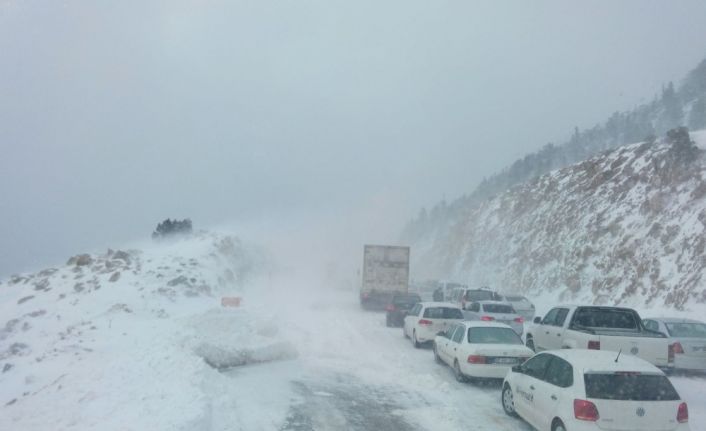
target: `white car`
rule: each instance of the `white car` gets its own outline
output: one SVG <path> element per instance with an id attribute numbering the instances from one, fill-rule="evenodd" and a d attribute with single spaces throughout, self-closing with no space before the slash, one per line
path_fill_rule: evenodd
<path id="1" fill-rule="evenodd" d="M 649 319 L 644 319 L 643 323 L 647 329 L 662 333 L 670 338 L 671 353 L 674 357 L 674 369 L 680 370 L 697 371 L 706 371 L 706 324 L 696 320 L 679 318 L 651 318 Z"/>
<path id="2" fill-rule="evenodd" d="M 503 295 L 504 301 L 510 303 L 518 314 L 520 314 L 526 321 L 530 321 L 534 318 L 535 312 L 535 307 L 525 296 L 510 294 L 506 294 L 508 295 Z"/>
<path id="3" fill-rule="evenodd" d="M 515 311 L 511 304 L 506 302 L 494 301 L 477 301 L 466 305 L 466 309 L 464 313 L 465 320 L 495 321 L 499 323 L 503 323 L 511 327 L 518 335 L 522 335 L 524 331 L 524 318 Z"/>
<path id="4" fill-rule="evenodd" d="M 503 379 L 512 366 L 522 363 L 534 354 L 530 349 L 524 346 L 522 341 L 512 328 L 504 324 L 480 321 L 466 321 L 453 324 L 445 331 L 436 336 L 434 342 L 434 358 L 439 363 L 445 363 L 453 368 L 456 379 L 462 383 L 470 378 L 490 378 Z"/>
<path id="5" fill-rule="evenodd" d="M 507 414 L 520 416 L 539 431 L 575 431 L 600 430 L 645 431 L 688 430 L 688 408 L 663 372 L 653 365 L 637 357 L 614 352 L 577 349 L 543 351 L 519 366 L 513 367 L 506 377 L 503 386 L 501 399 L 503 408 Z"/>
<path id="6" fill-rule="evenodd" d="M 463 315 L 460 307 L 452 303 L 438 302 L 422 302 L 415 305 L 407 314 L 404 319 L 403 330 L 404 336 L 410 338 L 415 348 L 419 348 L 422 343 L 433 341 L 437 333 L 445 330 L 450 325 L 463 320 Z"/>

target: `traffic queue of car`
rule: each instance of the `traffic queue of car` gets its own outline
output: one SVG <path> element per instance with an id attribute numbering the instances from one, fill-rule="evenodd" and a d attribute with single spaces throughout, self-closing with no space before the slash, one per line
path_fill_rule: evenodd
<path id="1" fill-rule="evenodd" d="M 665 373 L 676 366 L 691 370 L 706 370 L 706 325 L 697 321 L 681 319 L 640 319 L 635 310 L 613 307 L 579 306 L 555 307 L 524 330 L 524 319 L 533 319 L 534 307 L 526 298 L 514 295 L 505 297 L 489 290 L 464 288 L 462 292 L 452 292 L 441 301 L 424 302 L 415 294 L 400 294 L 400 298 L 393 298 L 387 308 L 387 326 L 399 326 L 415 348 L 431 343 L 435 362 L 449 366 L 458 382 L 476 382 L 485 379 L 502 379 L 500 398 L 503 410 L 509 415 L 518 416 L 540 431 L 625 430 L 688 430 L 688 409 Z M 564 331 L 552 336 L 559 340 L 559 345 L 546 350 L 532 344 L 537 334 L 546 332 L 558 322 L 558 314 L 567 319 Z M 659 346 L 664 347 L 669 366 L 661 369 L 654 364 L 663 357 L 652 359 Z M 516 312 L 512 303 L 523 305 L 523 316 Z M 640 358 L 643 347 L 648 353 L 645 359 Z M 513 303 L 504 299 L 512 297 Z M 521 338 L 527 332 L 525 342 Z"/>

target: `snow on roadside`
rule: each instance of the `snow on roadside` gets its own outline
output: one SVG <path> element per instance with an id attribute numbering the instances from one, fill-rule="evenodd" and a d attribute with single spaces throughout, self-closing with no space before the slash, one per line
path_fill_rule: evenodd
<path id="1" fill-rule="evenodd" d="M 239 294 L 241 287 L 239 283 L 256 260 L 237 239 L 223 235 L 200 233 L 188 239 L 152 246 L 144 250 L 110 251 L 104 254 L 78 255 L 63 266 L 34 273 L 12 276 L 0 284 L 0 394 L 0 429 L 42 430 L 47 429 L 95 429 L 108 430 L 187 429 L 210 421 L 210 382 L 217 373 L 205 360 L 235 365 L 233 358 L 240 358 L 241 362 L 277 359 L 294 355 L 294 348 L 279 338 L 276 328 L 243 309 L 221 310 L 219 304 L 221 294 Z"/>

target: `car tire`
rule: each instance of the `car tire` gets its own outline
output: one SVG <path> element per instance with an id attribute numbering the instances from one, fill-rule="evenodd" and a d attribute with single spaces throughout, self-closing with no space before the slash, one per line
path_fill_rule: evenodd
<path id="1" fill-rule="evenodd" d="M 460 369 L 460 366 L 458 360 L 456 360 L 455 359 L 453 368 L 454 372 L 454 375 L 457 381 L 461 383 L 464 383 L 468 381 L 467 377 L 464 375 Z"/>
<path id="2" fill-rule="evenodd" d="M 412 343 L 415 349 L 416 348 L 420 348 L 420 344 L 417 339 L 416 336 L 416 330 L 413 330 L 412 339 Z"/>
<path id="3" fill-rule="evenodd" d="M 534 338 L 530 335 L 529 334 L 526 338 L 526 340 L 525 345 L 534 352 L 536 352 L 536 351 L 533 339 Z"/>
<path id="4" fill-rule="evenodd" d="M 566 431 L 566 428 L 562 421 L 556 418 L 552 425 L 551 431 Z"/>
<path id="5" fill-rule="evenodd" d="M 509 385 L 505 384 L 502 391 L 501 400 L 503 409 L 507 415 L 515 417 L 517 416 L 514 406 L 514 397 L 511 389 Z"/>
<path id="6" fill-rule="evenodd" d="M 443 362 L 438 353 L 436 344 L 434 343 L 433 347 L 433 351 L 435 362 L 439 364 L 443 364 Z"/>

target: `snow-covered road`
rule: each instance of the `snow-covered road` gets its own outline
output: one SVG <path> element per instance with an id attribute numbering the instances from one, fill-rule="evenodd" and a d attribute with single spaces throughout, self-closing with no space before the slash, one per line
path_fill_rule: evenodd
<path id="1" fill-rule="evenodd" d="M 524 421 L 506 416 L 500 405 L 500 386 L 495 384 L 484 385 L 462 384 L 456 382 L 450 369 L 435 363 L 430 349 L 414 349 L 399 328 L 385 328 L 384 314 L 360 311 L 355 292 L 311 289 L 272 304 L 271 295 L 253 298 L 249 308 L 274 316 L 282 335 L 296 345 L 299 354 L 296 359 L 239 367 L 222 373 L 223 378 L 212 387 L 218 388 L 212 395 L 210 429 L 271 430 L 440 430 L 532 430 Z M 704 393 L 706 380 L 692 377 L 674 377 L 673 381 L 690 406 L 692 431 L 706 429 Z"/>
<path id="2" fill-rule="evenodd" d="M 279 328 L 297 347 L 299 355 L 296 359 L 241 367 L 224 372 L 227 379 L 218 383 L 218 390 L 212 397 L 212 429 L 278 430 L 325 430 L 332 429 L 371 430 L 469 430 L 528 430 L 532 429 L 519 420 L 506 416 L 501 408 L 498 385 L 478 386 L 456 382 L 450 369 L 435 363 L 431 350 L 413 348 L 400 329 L 384 327 L 384 314 L 360 311 L 354 293 L 347 291 L 322 291 L 310 290 L 274 307 Z M 271 306 L 260 303 L 263 313 L 272 313 Z"/>

